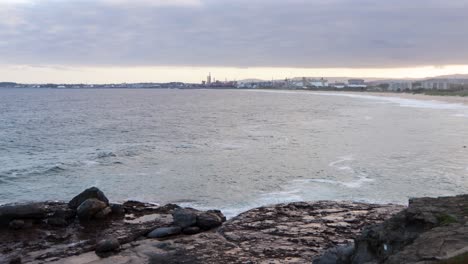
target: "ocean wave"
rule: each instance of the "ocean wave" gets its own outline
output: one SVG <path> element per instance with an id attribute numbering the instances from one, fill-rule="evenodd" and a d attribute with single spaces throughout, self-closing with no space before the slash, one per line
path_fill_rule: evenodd
<path id="1" fill-rule="evenodd" d="M 349 188 L 358 188 L 362 186 L 362 185 L 366 183 L 375 181 L 375 180 L 363 175 L 359 175 L 361 176 L 357 176 L 357 179 L 352 181 L 343 181 L 333 180 L 320 178 L 312 179 L 308 179 L 304 181 L 311 183 L 309 182 L 312 182 L 321 183 L 335 185 L 340 185 Z"/>
<path id="2" fill-rule="evenodd" d="M 114 152 L 110 151 L 111 152 L 103 152 L 105 151 L 101 152 L 97 153 L 97 154 L 96 158 L 99 159 L 104 159 L 112 157 L 117 157 L 117 156 Z"/>
<path id="3" fill-rule="evenodd" d="M 35 166 L 27 168 L 16 169 L 12 169 L 1 172 L 0 173 L 0 179 L 9 181 L 11 180 L 15 180 L 25 178 L 32 176 L 48 175 L 61 173 L 67 170 L 67 169 L 66 165 L 62 164 L 53 164 L 55 165 L 45 166 L 47 165 L 39 166 Z"/>

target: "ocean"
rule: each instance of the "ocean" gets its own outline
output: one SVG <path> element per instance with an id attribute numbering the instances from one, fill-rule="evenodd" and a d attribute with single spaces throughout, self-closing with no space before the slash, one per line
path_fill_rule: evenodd
<path id="1" fill-rule="evenodd" d="M 220 209 L 229 217 L 247 209 L 267 204 L 307 200 L 348 200 L 369 202 L 406 204 L 409 197 L 454 195 L 468 192 L 468 105 L 377 96 L 358 93 L 313 92 L 307 91 L 135 89 L 0 89 L 0 203 L 46 200 L 68 200 L 87 187 L 96 186 L 103 190 L 111 201 L 138 200 L 161 204 L 172 203 L 203 209 Z"/>

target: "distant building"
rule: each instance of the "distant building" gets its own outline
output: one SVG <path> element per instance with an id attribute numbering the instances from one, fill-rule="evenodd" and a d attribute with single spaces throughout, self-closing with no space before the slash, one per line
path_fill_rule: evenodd
<path id="1" fill-rule="evenodd" d="M 464 86 L 468 86 L 468 79 L 427 79 L 429 80 L 425 80 L 421 81 L 421 87 L 425 89 L 448 90 L 449 89 L 462 87 Z"/>
<path id="2" fill-rule="evenodd" d="M 211 73 L 209 73 L 208 77 L 207 75 L 207 79 L 206 83 L 207 85 L 211 85 L 212 81 Z"/>
<path id="3" fill-rule="evenodd" d="M 424 89 L 428 89 L 433 90 L 431 89 L 438 90 L 446 90 L 450 88 L 450 84 L 449 80 L 445 79 L 431 79 L 427 80 L 421 81 L 421 87 Z"/>
<path id="4" fill-rule="evenodd" d="M 336 82 L 332 84 L 330 84 L 330 88 L 331 87 L 339 89 L 343 89 L 347 86 L 346 85 L 345 83 Z"/>
<path id="5" fill-rule="evenodd" d="M 393 82 L 389 83 L 388 90 L 393 91 L 399 91 L 412 90 L 413 86 L 411 81 L 402 81 L 400 82 Z"/>
<path id="6" fill-rule="evenodd" d="M 352 88 L 365 88 L 368 86 L 365 84 L 365 80 L 361 79 L 350 79 L 349 78 L 347 87 Z"/>
<path id="7" fill-rule="evenodd" d="M 310 86 L 318 88 L 323 87 L 327 87 L 329 86 L 328 82 L 329 81 L 323 78 L 319 79 L 313 79 L 309 80 Z"/>

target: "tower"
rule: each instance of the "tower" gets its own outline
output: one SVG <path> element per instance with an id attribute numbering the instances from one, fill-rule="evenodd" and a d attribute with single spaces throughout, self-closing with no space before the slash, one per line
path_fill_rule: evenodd
<path id="1" fill-rule="evenodd" d="M 210 85 L 211 83 L 211 73 L 209 73 L 209 75 L 207 77 L 207 85 Z"/>

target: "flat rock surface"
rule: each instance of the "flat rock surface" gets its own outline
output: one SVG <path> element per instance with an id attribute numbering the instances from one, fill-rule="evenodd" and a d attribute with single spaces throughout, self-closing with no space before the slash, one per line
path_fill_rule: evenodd
<path id="1" fill-rule="evenodd" d="M 226 222 L 218 229 L 194 235 L 180 235 L 166 239 L 144 239 L 125 244 L 120 252 L 107 258 L 99 258 L 93 251 L 79 255 L 57 260 L 52 263 L 63 263 L 67 264 L 82 263 L 110 263 L 114 264 L 141 263 L 287 263 L 311 263 L 312 258 L 322 253 L 327 249 L 337 245 L 348 243 L 361 231 L 364 226 L 379 223 L 405 208 L 398 205 L 376 205 L 360 203 L 322 201 L 324 202 L 301 202 L 263 207 L 250 210 Z"/>
<path id="2" fill-rule="evenodd" d="M 92 221 L 88 223 L 81 223 L 77 220 L 64 227 L 54 227 L 49 225 L 43 220 L 34 220 L 32 226 L 16 230 L 6 227 L 0 227 L 0 263 L 8 263 L 10 259 L 20 256 L 23 263 L 48 263 L 52 261 L 87 252 L 94 251 L 96 243 L 101 239 L 110 236 L 116 237 L 121 244 L 129 243 L 158 227 L 169 226 L 172 222 L 172 218 L 171 214 L 174 209 L 179 207 L 175 205 L 158 206 L 137 202 L 128 202 L 124 204 L 126 214 L 119 217 L 110 217 L 109 219 L 97 221 Z M 46 208 L 47 212 L 61 208 L 68 208 L 68 204 L 61 202 L 44 202 L 40 204 L 40 208 Z M 38 202 L 33 205 L 37 206 Z"/>

